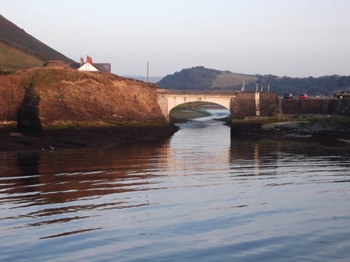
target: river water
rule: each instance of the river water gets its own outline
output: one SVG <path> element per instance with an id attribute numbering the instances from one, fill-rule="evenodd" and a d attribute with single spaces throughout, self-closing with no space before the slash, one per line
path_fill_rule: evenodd
<path id="1" fill-rule="evenodd" d="M 350 261 L 350 148 L 328 148 L 312 143 L 265 140 L 230 140 L 230 128 L 208 117 L 180 124 L 181 129 L 167 142 L 148 144 L 132 144 L 122 147 L 99 149 L 34 152 L 30 153 L 0 153 L 0 261 Z"/>

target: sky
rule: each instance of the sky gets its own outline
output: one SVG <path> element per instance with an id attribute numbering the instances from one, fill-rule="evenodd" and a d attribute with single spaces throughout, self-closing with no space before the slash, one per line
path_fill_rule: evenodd
<path id="1" fill-rule="evenodd" d="M 138 75 L 145 76 L 147 72 L 147 61 L 149 64 L 149 76 L 162 77 L 195 66 L 203 66 L 209 68 L 247 74 L 270 74 L 279 76 L 302 77 L 332 75 L 350 75 L 350 0 L 344 0 L 59 0 L 0 0 L 0 14 L 36 38 L 59 52 L 76 61 L 87 55 L 91 56 L 94 62 L 111 63 L 113 73 L 119 75 Z"/>

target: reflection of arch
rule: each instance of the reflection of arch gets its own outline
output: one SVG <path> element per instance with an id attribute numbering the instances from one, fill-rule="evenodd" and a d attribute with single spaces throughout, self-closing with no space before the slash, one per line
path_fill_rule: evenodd
<path id="1" fill-rule="evenodd" d="M 169 112 L 169 122 L 173 123 L 185 121 L 189 120 L 189 119 L 206 117 L 207 120 L 212 119 L 219 119 L 227 123 L 231 116 L 230 112 L 227 108 L 222 105 L 215 103 L 204 101 L 197 101 L 195 102 L 188 102 L 177 106 L 172 108 Z"/>

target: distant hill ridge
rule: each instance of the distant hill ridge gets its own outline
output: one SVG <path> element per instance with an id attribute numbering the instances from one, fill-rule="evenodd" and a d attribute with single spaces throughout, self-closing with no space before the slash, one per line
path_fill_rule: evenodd
<path id="1" fill-rule="evenodd" d="M 184 69 L 171 75 L 167 75 L 163 79 L 156 83 L 160 87 L 168 89 L 191 90 L 210 90 L 214 89 L 219 90 L 241 90 L 244 84 L 244 91 L 256 91 L 257 84 L 259 90 L 267 91 L 269 86 L 271 92 L 272 91 L 276 92 L 280 95 L 287 93 L 291 93 L 297 96 L 301 93 L 306 93 L 312 96 L 320 95 L 321 96 L 329 96 L 340 90 L 350 90 L 350 76 L 337 76 L 339 75 L 326 76 L 315 78 L 314 77 L 302 78 L 280 77 L 272 75 L 253 75 L 234 73 L 227 71 L 222 71 L 213 69 L 209 69 L 202 66 L 192 67 L 193 68 Z"/>
<path id="2" fill-rule="evenodd" d="M 255 76 L 251 75 L 240 74 L 234 73 L 227 71 L 222 71 L 213 69 L 209 69 L 202 66 L 198 66 L 187 69 L 184 69 L 171 75 L 168 75 L 161 80 L 157 84 L 162 87 L 170 89 L 195 90 L 220 89 L 241 89 L 243 83 L 247 84 L 254 83 L 259 79 Z"/>
<path id="3" fill-rule="evenodd" d="M 25 31 L 14 24 L 1 15 L 0 16 L 0 63 L 1 67 L 5 68 L 16 69 L 27 68 L 31 67 L 36 66 L 40 63 L 50 60 L 61 60 L 65 62 L 74 62 L 73 60 L 58 52 L 27 33 Z"/>

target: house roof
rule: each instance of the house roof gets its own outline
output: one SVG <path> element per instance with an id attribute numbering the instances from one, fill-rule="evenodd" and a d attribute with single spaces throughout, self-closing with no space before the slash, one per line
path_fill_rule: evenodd
<path id="1" fill-rule="evenodd" d="M 100 72 L 111 73 L 111 64 L 109 63 L 93 63 L 93 64 Z"/>
<path id="2" fill-rule="evenodd" d="M 94 65 L 89 62 L 86 62 L 78 68 L 78 70 L 83 71 L 99 71 Z"/>
<path id="3" fill-rule="evenodd" d="M 109 63 L 92 63 L 93 66 L 98 69 L 98 71 L 106 73 L 111 73 L 111 64 Z M 78 69 L 83 65 L 79 63 L 74 62 L 76 63 L 70 63 L 69 66 L 70 68 L 74 69 Z"/>

